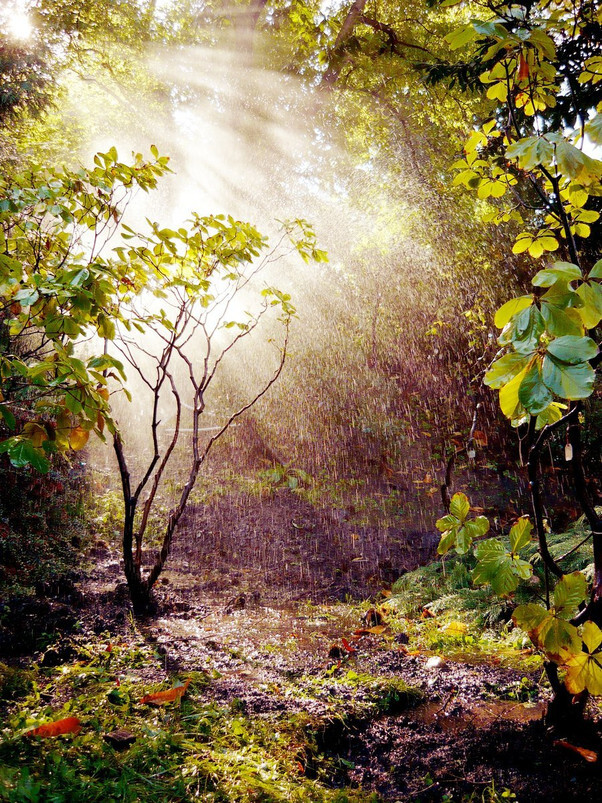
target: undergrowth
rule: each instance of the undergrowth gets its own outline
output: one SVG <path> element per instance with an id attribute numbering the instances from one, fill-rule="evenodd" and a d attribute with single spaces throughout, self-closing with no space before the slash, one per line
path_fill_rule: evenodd
<path id="1" fill-rule="evenodd" d="M 315 737 L 321 726 L 316 718 L 300 711 L 267 718 L 248 716 L 235 700 L 223 706 L 209 699 L 206 690 L 211 680 L 204 672 L 191 672 L 160 683 L 147 680 L 160 676 L 160 657 L 146 643 L 113 645 L 100 642 L 77 642 L 77 660 L 52 669 L 38 668 L 24 682 L 10 683 L 11 696 L 20 698 L 8 715 L 0 744 L 0 799 L 11 803 L 51 801 L 55 803 L 137 801 L 141 800 L 230 802 L 285 801 L 336 803 L 367 803 L 378 798 L 360 790 L 333 788 L 332 780 L 337 774 L 331 760 L 321 754 Z M 67 717 L 78 717 L 82 731 L 43 739 L 26 733 L 35 727 Z M 158 707 L 142 703 L 142 696 L 174 685 L 188 678 L 191 682 L 182 700 Z M 114 731 L 125 731 L 132 743 L 120 750 L 110 743 Z"/>
<path id="2" fill-rule="evenodd" d="M 501 627 L 508 622 L 516 605 L 540 599 L 543 594 L 544 583 L 543 570 L 535 541 L 529 548 L 524 550 L 526 559 L 530 560 L 534 567 L 534 576 L 531 583 L 521 585 L 510 599 L 505 600 L 492 593 L 489 587 L 477 587 L 472 584 L 471 572 L 475 564 L 475 559 L 471 554 L 448 557 L 407 573 L 397 580 L 392 587 L 392 601 L 399 612 L 406 616 L 416 616 L 426 609 L 435 615 L 446 611 L 470 612 L 472 622 L 481 627 Z M 589 541 L 587 524 L 582 517 L 565 532 L 548 536 L 551 554 L 557 559 L 566 555 L 562 565 L 565 572 L 582 571 L 586 573 L 591 570 L 591 545 Z"/>

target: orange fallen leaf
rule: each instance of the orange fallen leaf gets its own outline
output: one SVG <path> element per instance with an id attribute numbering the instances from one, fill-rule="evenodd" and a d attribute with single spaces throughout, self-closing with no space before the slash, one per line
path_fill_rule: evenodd
<path id="1" fill-rule="evenodd" d="M 42 725 L 27 732 L 25 735 L 29 737 L 34 736 L 42 738 L 53 737 L 69 733 L 78 734 L 82 727 L 80 720 L 76 717 L 68 717 Z"/>
<path id="2" fill-rule="evenodd" d="M 483 431 L 475 430 L 473 434 L 473 439 L 477 446 L 482 447 L 486 447 L 488 444 L 488 438 L 487 434 Z"/>
<path id="3" fill-rule="evenodd" d="M 349 644 L 348 640 L 344 637 L 342 637 L 341 640 L 343 647 L 348 653 L 353 654 L 357 652 L 355 648 Z"/>
<path id="4" fill-rule="evenodd" d="M 161 705 L 175 701 L 179 701 L 186 691 L 190 682 L 189 678 L 183 685 L 175 687 L 166 691 L 152 693 L 145 695 L 141 698 L 140 703 L 143 703 L 155 705 Z"/>
<path id="5" fill-rule="evenodd" d="M 435 614 L 427 608 L 423 608 L 421 615 L 422 620 L 423 619 L 430 618 L 435 618 Z"/>
<path id="6" fill-rule="evenodd" d="M 564 740 L 555 740 L 553 744 L 556 746 L 565 748 L 578 754 L 588 762 L 592 763 L 596 762 L 598 758 L 598 754 L 595 752 L 572 744 Z"/>

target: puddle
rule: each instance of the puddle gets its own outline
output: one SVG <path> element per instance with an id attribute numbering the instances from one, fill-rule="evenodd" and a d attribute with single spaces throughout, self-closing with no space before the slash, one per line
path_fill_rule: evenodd
<path id="1" fill-rule="evenodd" d="M 445 731 L 457 732 L 470 727 L 475 728 L 483 728 L 488 727 L 498 722 L 526 723 L 542 719 L 547 706 L 543 702 L 525 703 L 514 701 L 500 700 L 465 702 L 460 703 L 450 700 L 449 704 L 438 702 L 430 702 L 419 706 L 407 714 L 414 720 L 428 725 L 437 724 Z"/>

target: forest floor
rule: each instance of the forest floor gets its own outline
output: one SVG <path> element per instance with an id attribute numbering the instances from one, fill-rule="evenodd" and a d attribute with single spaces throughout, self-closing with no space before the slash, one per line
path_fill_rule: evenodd
<path id="1" fill-rule="evenodd" d="M 323 522 L 304 519 L 305 511 L 281 502 L 261 506 L 270 523 L 259 518 L 259 507 L 239 523 L 242 544 L 251 529 L 275 531 L 288 520 L 291 538 L 282 543 L 271 542 L 247 564 L 219 543 L 225 530 L 224 513 L 203 511 L 203 533 L 190 517 L 161 584 L 155 616 L 141 620 L 132 616 L 116 550 L 101 540 L 90 551 L 91 567 L 42 597 L 23 599 L 4 623 L 3 646 L 13 665 L 36 666 L 34 696 L 4 706 L 8 724 L 1 747 L 0 800 L 60 800 L 44 793 L 44 781 L 35 796 L 22 791 L 23 775 L 16 782 L 16 765 L 39 766 L 41 746 L 15 735 L 52 716 L 81 713 L 99 737 L 112 725 L 124 726 L 138 741 L 183 728 L 183 720 L 209 722 L 209 711 L 224 711 L 242 732 L 227 736 L 238 746 L 236 771 L 232 770 L 231 741 L 213 757 L 204 779 L 162 792 L 159 779 L 151 795 L 160 800 L 225 800 L 424 801 L 578 801 L 602 799 L 602 763 L 572 749 L 571 745 L 599 752 L 601 744 L 594 711 L 591 725 L 578 734 L 558 734 L 545 726 L 546 691 L 541 689 L 541 663 L 527 650 L 504 651 L 461 635 L 445 638 L 451 627 L 433 615 L 415 620 L 400 615 L 386 590 L 363 603 L 341 597 L 345 589 L 385 585 L 362 561 L 352 562 L 358 544 L 343 555 L 321 539 Z M 161 709 L 154 720 L 144 720 L 135 695 L 168 688 L 191 677 L 192 681 L 177 715 Z M 311 537 L 316 568 L 285 559 L 299 554 L 297 540 Z M 283 742 L 279 768 L 270 766 L 269 755 L 278 749 L 273 739 Z M 97 799 L 89 792 L 67 794 L 64 800 Z M 136 746 L 119 753 L 119 773 L 128 765 L 124 756 Z M 298 584 L 290 572 L 305 572 L 309 582 Z M 389 570 L 391 557 L 369 554 Z M 177 748 L 193 750 L 190 732 Z M 81 734 L 65 754 L 68 767 Z M 262 748 L 264 759 L 252 765 L 254 752 Z M 350 540 L 350 532 L 343 526 L 336 537 Z M 206 572 L 200 573 L 200 557 L 205 556 Z M 369 537 L 360 529 L 355 540 Z M 324 573 L 322 588 L 315 580 Z"/>

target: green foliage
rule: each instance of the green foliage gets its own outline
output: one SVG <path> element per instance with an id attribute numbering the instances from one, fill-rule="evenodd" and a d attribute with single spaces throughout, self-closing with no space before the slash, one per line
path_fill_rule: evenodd
<path id="1" fill-rule="evenodd" d="M 602 633 L 593 621 L 587 619 L 581 626 L 573 620 L 588 596 L 588 584 L 585 576 L 580 570 L 562 575 L 553 589 L 553 603 L 545 607 L 539 603 L 529 602 L 516 607 L 512 616 L 514 623 L 528 634 L 534 645 L 545 654 L 548 661 L 553 661 L 566 670 L 565 682 L 569 691 L 586 689 L 593 694 L 602 694 L 602 670 L 599 663 L 599 655 L 602 648 Z M 478 542 L 473 550 L 477 563 L 472 572 L 472 580 L 477 585 L 490 585 L 494 593 L 501 597 L 509 597 L 517 590 L 520 580 L 529 580 L 533 574 L 532 562 L 519 557 L 530 546 L 532 526 L 527 518 L 522 517 L 512 527 L 509 537 L 509 550 L 499 538 Z M 455 494 L 449 507 L 457 513 L 455 526 L 442 533 L 441 542 L 445 551 L 456 545 L 450 531 L 458 538 L 460 517 L 465 521 L 471 507 L 464 494 Z M 460 535 L 461 554 L 465 554 L 472 545 L 472 538 L 467 542 L 465 535 Z"/>
<path id="2" fill-rule="evenodd" d="M 134 324 L 124 313 L 124 304 L 147 284 L 147 275 L 140 265 L 128 259 L 102 256 L 102 247 L 118 228 L 122 206 L 136 188 L 148 191 L 167 170 L 167 159 L 154 152 L 152 161 L 144 161 L 139 153 L 131 165 L 120 162 L 114 147 L 106 154 L 96 154 L 94 169 L 59 170 L 32 165 L 28 170 L 0 177 L 0 370 L 1 413 L 7 428 L 15 433 L 0 442 L 0 453 L 6 453 L 16 469 L 29 465 L 44 473 L 49 470 L 51 453 L 83 449 L 92 430 L 102 437 L 105 426 L 115 431 L 109 407 L 108 379 L 124 380 L 123 364 L 103 351 L 83 359 L 75 354 L 75 342 L 92 335 L 107 341 L 115 337 L 115 324 L 120 320 L 127 329 Z"/>
<path id="3" fill-rule="evenodd" d="M 473 573 L 473 581 L 478 585 L 490 584 L 495 593 L 503 597 L 507 596 L 516 589 L 520 580 L 528 580 L 532 575 L 533 571 L 531 563 L 520 558 L 519 553 L 531 540 L 532 525 L 528 519 L 522 517 L 512 528 L 509 535 L 510 545 L 510 551 L 506 550 L 505 545 L 497 539 L 491 539 L 479 543 L 475 550 L 477 564 Z"/>
<path id="4" fill-rule="evenodd" d="M 489 522 L 483 515 L 469 520 L 470 504 L 465 494 L 459 493 L 453 496 L 450 506 L 450 513 L 437 521 L 436 526 L 442 533 L 438 549 L 438 554 L 445 555 L 450 549 L 454 548 L 458 554 L 464 554 L 468 552 L 474 539 L 484 535 L 489 529 Z"/>
<path id="5" fill-rule="evenodd" d="M 561 248 L 570 255 L 570 262 L 559 261 L 533 276 L 534 294 L 509 301 L 497 312 L 495 324 L 503 330 L 498 341 L 507 353 L 492 363 L 484 382 L 500 392 L 500 407 L 515 427 L 535 417 L 539 429 L 560 419 L 566 403 L 590 397 L 594 384 L 593 362 L 599 351 L 591 336 L 602 317 L 601 261 L 589 261 L 587 238 L 593 237 L 593 254 L 600 245 L 598 201 L 602 162 L 585 152 L 585 133 L 590 111 L 594 113 L 592 129 L 595 138 L 602 102 L 592 59 L 588 59 L 590 27 L 600 29 L 599 13 L 589 3 L 578 7 L 560 1 L 552 14 L 545 13 L 543 3 L 527 4 L 518 15 L 506 4 L 499 4 L 486 19 L 473 20 L 446 37 L 453 50 L 463 50 L 481 69 L 480 80 L 494 106 L 494 116 L 471 134 L 465 146 L 466 158 L 453 165 L 458 172 L 455 182 L 477 191 L 480 198 L 510 199 L 504 208 L 492 211 L 488 219 L 498 223 L 512 219 L 529 227 L 518 234 L 512 252 L 537 258 Z M 575 122 L 575 128 L 561 124 L 555 109 L 561 103 L 565 118 Z M 569 48 L 580 56 L 565 64 L 561 55 Z M 577 89 L 569 95 L 562 90 L 567 80 Z"/>
<path id="6" fill-rule="evenodd" d="M 260 477 L 266 481 L 272 486 L 277 487 L 286 487 L 293 491 L 311 486 L 313 482 L 312 478 L 308 473 L 301 469 L 293 467 L 289 463 L 285 464 L 274 464 L 271 468 L 261 472 Z"/>

